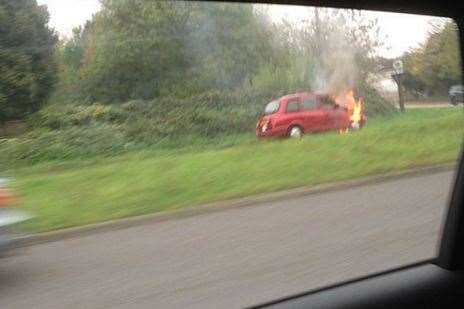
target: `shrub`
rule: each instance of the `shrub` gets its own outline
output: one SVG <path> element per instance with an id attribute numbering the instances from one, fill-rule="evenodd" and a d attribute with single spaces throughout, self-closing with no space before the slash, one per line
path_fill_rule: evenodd
<path id="1" fill-rule="evenodd" d="M 265 104 L 271 100 L 284 94 L 283 91 L 271 93 L 266 90 L 257 91 L 251 88 L 244 88 L 239 91 L 211 91 L 187 98 L 164 97 L 151 100 L 133 100 L 122 104 L 104 105 L 96 103 L 89 105 L 68 104 L 47 106 L 29 118 L 29 125 L 33 130 L 14 139 L 3 140 L 0 144 L 0 160 L 18 160 L 30 162 L 45 160 L 74 158 L 98 155 L 114 155 L 136 147 L 142 147 L 170 145 L 180 146 L 188 144 L 192 138 L 211 139 L 221 136 L 253 132 L 255 123 Z M 359 92 L 365 99 L 367 112 L 370 116 L 383 115 L 393 112 L 394 108 L 371 88 L 364 85 Z"/>
<path id="2" fill-rule="evenodd" d="M 95 124 L 87 128 L 75 127 L 71 127 L 59 130 L 51 130 L 45 129 L 32 131 L 18 138 L 10 139 L 5 139 L 0 142 L 0 161 L 7 162 L 13 162 L 17 160 L 30 162 L 32 163 L 40 161 L 75 158 L 92 156 L 97 154 L 110 155 L 123 152 L 127 149 L 127 142 L 122 133 L 117 127 L 105 124 Z"/>
<path id="3" fill-rule="evenodd" d="M 360 96 L 364 98 L 365 106 L 365 111 L 368 116 L 388 115 L 396 112 L 395 106 L 388 101 L 379 94 L 375 89 L 364 83 L 361 83 L 358 90 Z"/>

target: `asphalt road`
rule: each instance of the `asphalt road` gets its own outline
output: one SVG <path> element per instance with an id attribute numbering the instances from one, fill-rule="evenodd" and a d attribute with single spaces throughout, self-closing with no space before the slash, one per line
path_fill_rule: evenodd
<path id="1" fill-rule="evenodd" d="M 20 254 L 0 262 L 0 308 L 238 308 L 414 262 L 434 256 L 453 174 L 449 172 L 424 175 L 339 191 L 319 194 L 277 202 L 218 212 L 39 245 L 24 248 Z"/>

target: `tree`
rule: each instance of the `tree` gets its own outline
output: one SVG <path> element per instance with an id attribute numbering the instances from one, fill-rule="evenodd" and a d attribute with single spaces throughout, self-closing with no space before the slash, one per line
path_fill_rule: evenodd
<path id="1" fill-rule="evenodd" d="M 91 32 L 85 50 L 79 77 L 82 82 L 81 90 L 86 95 L 90 101 L 117 102 L 132 99 L 146 99 L 155 97 L 171 82 L 180 79 L 185 68 L 187 59 L 185 53 L 184 40 L 186 21 L 189 14 L 188 3 L 120 0 L 102 0 L 102 10 L 92 20 Z"/>
<path id="2" fill-rule="evenodd" d="M 416 92 L 445 93 L 451 85 L 461 83 L 461 77 L 457 27 L 454 22 L 450 21 L 442 25 L 434 25 L 429 33 L 425 42 L 417 48 L 404 54 L 402 57 L 405 67 L 406 75 L 405 85 L 408 90 Z"/>
<path id="3" fill-rule="evenodd" d="M 19 119 L 39 109 L 47 100 L 53 89 L 56 78 L 56 65 L 54 55 L 55 45 L 57 38 L 53 30 L 48 27 L 49 16 L 45 6 L 38 6 L 35 0 L 18 0 L 14 1 L 0 0 L 0 122 L 15 119 Z"/>
<path id="4" fill-rule="evenodd" d="M 79 94 L 84 101 L 108 103 L 122 102 L 137 99 L 150 99 L 167 96 L 186 98 L 205 93 L 244 90 L 265 95 L 306 90 L 342 91 L 353 88 L 373 70 L 375 61 L 373 54 L 379 43 L 376 21 L 367 18 L 359 12 L 322 9 L 318 11 L 319 24 L 316 28 L 314 18 L 298 25 L 287 22 L 275 23 L 266 12 L 266 6 L 212 2 L 193 2 L 179 1 L 167 2 L 119 0 L 101 0 L 102 8 L 84 28 L 75 30 L 72 39 L 62 43 L 60 49 L 62 74 L 69 83 L 63 83 L 59 86 Z"/>
<path id="5" fill-rule="evenodd" d="M 193 10 L 188 23 L 189 34 L 187 46 L 193 58 L 191 62 L 194 76 L 199 77 L 202 83 L 198 85 L 202 90 L 213 89 L 233 89 L 241 86 L 256 74 L 260 66 L 269 61 L 270 54 L 272 50 L 265 33 L 267 25 L 255 13 L 252 5 L 246 4 L 202 3 L 197 3 Z"/>
<path id="6" fill-rule="evenodd" d="M 267 23 L 256 14 L 251 4 L 236 4 L 189 2 L 178 1 L 170 2 L 116 0 L 101 0 L 102 8 L 84 28 L 75 30 L 71 39 L 62 43 L 61 53 L 62 73 L 66 80 L 77 81 L 80 87 L 70 87 L 69 83 L 62 84 L 60 88 L 75 88 L 88 101 L 119 102 L 135 99 L 149 99 L 165 95 L 188 96 L 211 90 L 234 89 L 250 82 L 261 66 L 275 60 L 271 44 L 267 41 L 269 32 Z"/>
<path id="7" fill-rule="evenodd" d="M 281 24 L 273 27 L 270 38 L 278 38 L 279 44 L 272 43 L 272 51 L 279 54 L 280 61 L 276 67 L 262 67 L 262 73 L 256 77 L 256 83 L 261 85 L 275 87 L 282 84 L 290 92 L 305 89 L 309 89 L 334 93 L 356 88 L 367 79 L 368 74 L 376 71 L 378 63 L 375 53 L 376 49 L 382 45 L 378 36 L 379 28 L 376 19 L 368 19 L 361 11 L 315 8 L 310 11 L 307 19 L 296 25 L 284 20 Z"/>

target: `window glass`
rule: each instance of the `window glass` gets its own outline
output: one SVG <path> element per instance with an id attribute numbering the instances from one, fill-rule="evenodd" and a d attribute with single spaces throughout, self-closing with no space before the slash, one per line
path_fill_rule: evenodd
<path id="1" fill-rule="evenodd" d="M 317 105 L 317 101 L 316 98 L 305 98 L 303 101 L 303 110 L 312 110 L 316 109 Z"/>
<path id="2" fill-rule="evenodd" d="M 300 109 L 300 105 L 298 101 L 291 101 L 287 103 L 287 107 L 286 111 L 289 113 L 298 111 Z"/>
<path id="3" fill-rule="evenodd" d="M 265 115 L 273 114 L 274 113 L 278 111 L 280 104 L 278 101 L 274 101 L 269 103 L 268 103 L 265 108 L 265 112 L 264 110 Z"/>

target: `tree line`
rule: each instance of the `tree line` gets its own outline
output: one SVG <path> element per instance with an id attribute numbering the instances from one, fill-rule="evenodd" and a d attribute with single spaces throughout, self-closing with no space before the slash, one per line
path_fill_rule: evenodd
<path id="1" fill-rule="evenodd" d="M 417 96 L 442 95 L 446 94 L 450 86 L 462 83 L 462 73 L 460 59 L 460 51 L 457 25 L 453 21 L 449 21 L 441 25 L 432 25 L 432 29 L 429 32 L 426 41 L 418 47 L 407 52 L 402 57 L 404 62 L 405 72 L 405 77 L 404 84 L 405 88 Z"/>

